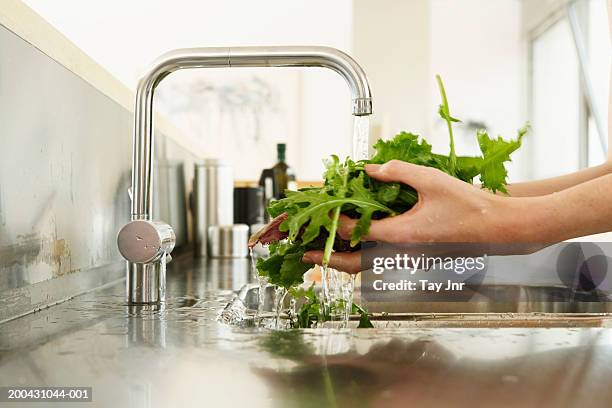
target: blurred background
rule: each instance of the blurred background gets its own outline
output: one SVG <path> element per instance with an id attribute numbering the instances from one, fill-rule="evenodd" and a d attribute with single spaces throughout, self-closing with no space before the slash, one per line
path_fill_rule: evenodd
<path id="1" fill-rule="evenodd" d="M 510 173 L 513 181 L 554 176 L 604 161 L 607 116 L 610 45 L 605 0 L 580 0 L 573 2 L 558 0 L 377 0 L 343 0 L 247 1 L 180 0 L 171 2 L 158 0 L 54 0 L 24 0 L 32 8 L 132 90 L 149 63 L 166 50 L 180 47 L 289 44 L 315 44 L 336 47 L 350 53 L 365 69 L 371 81 L 375 113 L 371 121 L 371 139 L 392 137 L 399 130 L 414 131 L 433 143 L 438 152 L 448 152 L 447 132 L 436 114 L 439 97 L 434 77 L 439 72 L 445 81 L 453 115 L 463 120 L 458 133 L 459 154 L 476 154 L 475 130 L 482 127 L 507 138 L 514 137 L 518 128 L 528 121 L 534 126 L 523 150 L 516 154 Z M 338 75 L 324 70 L 273 70 L 267 69 L 213 70 L 175 73 L 160 86 L 156 107 L 208 155 L 231 160 L 237 180 L 256 180 L 263 165 L 272 165 L 276 160 L 275 142 L 287 143 L 287 159 L 301 180 L 320 180 L 321 158 L 329 154 L 349 155 L 352 127 L 348 89 Z"/>

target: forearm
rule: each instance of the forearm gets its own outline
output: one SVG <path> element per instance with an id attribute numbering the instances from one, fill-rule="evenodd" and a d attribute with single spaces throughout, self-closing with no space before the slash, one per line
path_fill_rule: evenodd
<path id="1" fill-rule="evenodd" d="M 612 231 L 612 174 L 608 174 L 574 186 L 557 193 L 538 197 L 516 198 L 507 198 L 509 209 L 513 219 L 512 224 L 516 239 L 526 242 L 552 243 L 583 236 Z"/>
<path id="2" fill-rule="evenodd" d="M 545 195 L 555 193 L 612 173 L 612 160 L 606 163 L 579 171 L 574 173 L 552 178 L 541 180 L 513 184 L 509 184 L 507 188 L 509 195 L 513 197 L 532 197 Z"/>

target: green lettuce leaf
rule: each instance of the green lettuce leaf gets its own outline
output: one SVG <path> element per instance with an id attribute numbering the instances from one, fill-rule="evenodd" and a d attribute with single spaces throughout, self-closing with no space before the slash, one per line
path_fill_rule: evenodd
<path id="1" fill-rule="evenodd" d="M 449 155 L 436 154 L 426 140 L 413 133 L 401 132 L 390 140 L 378 140 L 373 146 L 377 153 L 370 159 L 357 162 L 347 159 L 342 162 L 336 155 L 325 161 L 324 187 L 312 187 L 295 191 L 288 191 L 285 198 L 269 204 L 268 211 L 273 218 L 287 212 L 287 218 L 280 226 L 280 230 L 288 232 L 288 240 L 270 246 L 270 256 L 267 260 L 258 259 L 257 266 L 260 274 L 269 277 L 270 282 L 288 288 L 303 282 L 303 275 L 312 265 L 301 262 L 304 252 L 311 249 L 324 249 L 323 263 L 327 264 L 333 251 L 340 214 L 345 214 L 357 220 L 351 239 L 351 246 L 357 245 L 370 228 L 372 220 L 392 216 L 406 211 L 416 204 L 419 198 L 416 189 L 401 183 L 386 183 L 370 178 L 363 169 L 367 163 L 382 164 L 395 159 L 423 166 L 433 167 L 468 183 L 479 177 L 483 188 L 506 193 L 507 172 L 505 165 L 510 159 L 510 155 L 521 146 L 523 136 L 528 132 L 528 126 L 520 129 L 516 140 L 505 140 L 501 138 L 491 138 L 485 130 L 478 131 L 476 135 L 482 155 L 474 157 L 456 155 L 453 125 L 461 121 L 451 115 L 444 85 L 440 77 L 436 77 L 442 101 L 438 113 L 447 124 L 450 147 Z M 319 310 L 312 291 L 298 294 L 307 298 L 308 310 L 304 309 L 298 318 L 301 327 L 309 327 Z M 359 326 L 369 326 L 368 313 L 359 309 L 362 319 Z"/>
<path id="2" fill-rule="evenodd" d="M 358 176 L 338 186 L 338 194 L 331 194 L 327 188 L 317 190 L 311 189 L 304 191 L 287 192 L 287 197 L 283 200 L 283 206 L 288 214 L 288 218 L 281 224 L 280 229 L 289 233 L 289 240 L 294 241 L 298 239 L 304 245 L 309 243 L 315 239 L 323 227 L 334 238 L 337 227 L 337 219 L 334 219 L 334 210 L 340 210 L 344 208 L 350 208 L 361 214 L 358 223 L 361 227 L 369 226 L 373 213 L 380 212 L 389 215 L 395 215 L 394 211 L 377 200 L 375 194 L 364 185 L 366 177 L 364 172 L 360 172 Z M 353 237 L 357 242 L 361 236 L 358 230 Z"/>
<path id="3" fill-rule="evenodd" d="M 260 275 L 268 277 L 268 281 L 273 284 L 288 288 L 303 282 L 303 274 L 315 265 L 301 262 L 305 251 L 299 244 L 283 243 L 276 243 L 269 246 L 270 255 L 267 259 L 259 258 L 256 266 Z"/>
<path id="4" fill-rule="evenodd" d="M 507 141 L 499 137 L 495 139 L 490 138 L 487 132 L 483 130 L 477 132 L 477 136 L 478 142 L 483 155 L 482 161 L 480 167 L 480 177 L 482 186 L 494 192 L 499 191 L 507 193 L 505 186 L 507 182 L 507 171 L 505 167 L 505 162 L 511 161 L 510 155 L 521 146 L 523 136 L 528 132 L 528 125 L 518 130 L 518 139 Z"/>
<path id="5" fill-rule="evenodd" d="M 377 153 L 367 162 L 375 164 L 382 164 L 392 160 L 399 160 L 419 165 L 434 167 L 440 166 L 439 158 L 432 153 L 432 146 L 423 139 L 419 140 L 419 136 L 413 133 L 401 132 L 392 139 L 387 141 L 380 139 L 373 146 Z"/>

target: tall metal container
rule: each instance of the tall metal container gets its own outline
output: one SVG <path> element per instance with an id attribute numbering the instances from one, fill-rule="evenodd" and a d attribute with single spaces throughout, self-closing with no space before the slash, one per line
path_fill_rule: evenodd
<path id="1" fill-rule="evenodd" d="M 153 217 L 157 220 L 163 219 L 168 221 L 168 224 L 172 226 L 176 237 L 176 247 L 180 247 L 188 242 L 187 226 L 187 211 L 185 178 L 183 162 L 177 161 L 165 161 L 159 160 L 155 166 L 154 186 L 153 193 Z"/>
<path id="2" fill-rule="evenodd" d="M 194 220 L 195 255 L 201 257 L 207 256 L 208 227 L 214 225 L 233 225 L 233 214 L 234 209 L 233 198 L 233 192 L 234 184 L 232 167 L 226 162 L 216 159 L 207 159 L 195 165 L 192 202 L 192 208 Z"/>

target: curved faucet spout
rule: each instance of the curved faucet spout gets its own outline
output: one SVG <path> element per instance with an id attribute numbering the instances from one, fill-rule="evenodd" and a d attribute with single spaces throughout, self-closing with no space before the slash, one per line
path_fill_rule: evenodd
<path id="1" fill-rule="evenodd" d="M 174 50 L 162 55 L 152 66 L 139 82 L 136 95 L 135 115 L 133 141 L 132 194 L 131 217 L 133 221 L 151 221 L 152 213 L 153 111 L 153 100 L 155 88 L 166 76 L 175 71 L 183 69 L 231 67 L 320 67 L 330 69 L 340 74 L 349 85 L 352 96 L 352 115 L 363 116 L 372 114 L 372 99 L 369 85 L 365 72 L 354 59 L 345 53 L 334 48 L 315 46 L 268 46 L 266 47 L 229 47 L 207 48 L 190 48 Z M 132 275 L 128 275 L 129 282 Z"/>
<path id="2" fill-rule="evenodd" d="M 347 54 L 334 48 L 315 46 L 269 46 L 267 47 L 216 47 L 179 49 L 168 52 L 159 57 L 139 82 L 136 97 L 134 132 L 134 151 L 132 173 L 132 219 L 149 219 L 152 215 L 152 199 L 151 176 L 152 168 L 153 98 L 155 89 L 166 76 L 175 71 L 183 69 L 226 67 L 319 67 L 328 68 L 340 74 L 347 82 L 350 88 L 353 102 L 352 113 L 356 116 L 370 115 L 372 111 L 372 101 L 370 88 L 365 72 L 354 59 Z"/>

